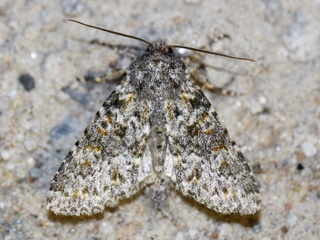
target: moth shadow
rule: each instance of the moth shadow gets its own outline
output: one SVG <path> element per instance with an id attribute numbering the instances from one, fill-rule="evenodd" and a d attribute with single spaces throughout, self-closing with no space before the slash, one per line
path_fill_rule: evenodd
<path id="1" fill-rule="evenodd" d="M 47 211 L 47 215 L 49 220 L 52 222 L 58 222 L 62 224 L 76 224 L 93 220 L 101 220 L 104 218 L 104 214 L 103 212 L 101 213 L 88 216 L 84 215 L 78 216 L 71 216 L 57 215 L 50 211 Z"/>
<path id="2" fill-rule="evenodd" d="M 181 198 L 184 203 L 196 209 L 204 214 L 209 218 L 213 219 L 217 222 L 220 222 L 234 224 L 239 224 L 243 226 L 244 227 L 248 227 L 248 228 L 252 227 L 256 225 L 260 222 L 261 215 L 259 211 L 252 215 L 229 214 L 223 214 L 210 209 L 203 205 L 191 199 L 186 197 L 179 194 L 178 194 Z"/>

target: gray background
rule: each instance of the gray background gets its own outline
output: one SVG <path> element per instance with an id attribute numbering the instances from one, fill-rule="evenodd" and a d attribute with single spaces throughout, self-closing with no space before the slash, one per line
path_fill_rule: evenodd
<path id="1" fill-rule="evenodd" d="M 42 1 L 2 0 L 0 4 L 0 226 L 0 236 L 4 239 L 242 239 L 316 239 L 320 234 L 320 168 L 319 157 L 320 81 L 319 77 L 320 15 L 320 1 L 279 1 L 275 0 L 253 1 L 182 0 L 178 1 Z M 243 94 L 237 97 L 215 95 L 209 92 L 204 92 L 208 97 L 253 168 L 263 196 L 261 211 L 253 216 L 220 215 L 174 193 L 168 201 L 168 205 L 161 213 L 153 209 L 147 194 L 143 192 L 131 199 L 123 201 L 118 207 L 108 209 L 102 214 L 90 217 L 58 217 L 46 210 L 46 194 L 53 176 L 67 153 L 116 84 L 112 83 L 99 84 L 78 82 L 75 78 L 84 76 L 89 70 L 96 72 L 108 72 L 115 62 L 119 68 L 126 68 L 132 60 L 118 53 L 115 49 L 89 44 L 90 40 L 97 39 L 114 44 L 134 45 L 144 47 L 143 43 L 87 28 L 67 21 L 67 17 L 152 40 L 163 38 L 169 43 L 198 47 L 209 46 L 213 50 L 232 55 L 254 58 L 256 63 L 240 61 L 207 55 L 202 60 L 213 67 L 206 70 L 209 80 L 216 85 L 222 86 L 233 80 L 227 87 Z M 19 81 L 19 75 L 28 73 L 34 78 L 35 87 L 28 92 Z"/>

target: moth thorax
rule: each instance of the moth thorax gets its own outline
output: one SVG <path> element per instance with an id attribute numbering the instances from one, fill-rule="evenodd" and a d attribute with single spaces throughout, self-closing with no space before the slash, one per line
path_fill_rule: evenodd
<path id="1" fill-rule="evenodd" d="M 138 93 L 141 93 L 142 97 L 152 100 L 159 101 L 170 98 L 176 95 L 181 86 L 185 82 L 186 76 L 185 66 L 178 58 L 178 62 L 176 57 L 164 54 L 165 55 L 151 55 L 148 62 L 145 61 L 148 56 L 144 56 L 139 63 L 132 66 L 130 75 L 132 81 L 133 81 Z"/>

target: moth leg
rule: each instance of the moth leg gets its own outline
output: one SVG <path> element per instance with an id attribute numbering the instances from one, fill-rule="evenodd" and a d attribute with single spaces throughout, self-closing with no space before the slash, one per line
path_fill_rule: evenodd
<path id="1" fill-rule="evenodd" d="M 218 94 L 224 95 L 237 96 L 242 95 L 238 93 L 224 88 L 215 86 L 209 82 L 205 76 L 199 71 L 196 69 L 192 68 L 191 67 L 189 71 L 191 76 L 198 86 L 199 86 L 203 89 L 205 89 Z"/>
<path id="2" fill-rule="evenodd" d="M 214 66 L 203 62 L 203 57 L 204 53 L 194 53 L 194 54 L 190 56 L 186 59 L 187 63 L 192 63 L 196 64 L 196 67 L 193 68 L 199 69 L 203 69 L 208 68 L 213 69 L 217 71 L 226 72 L 230 74 L 237 75 L 245 76 L 248 74 L 246 73 L 245 73 L 237 71 L 233 71 L 225 68 L 219 67 Z"/>
<path id="3" fill-rule="evenodd" d="M 86 75 L 82 77 L 78 77 L 77 80 L 81 82 L 94 82 L 98 83 L 111 82 L 117 81 L 124 77 L 126 73 L 127 72 L 123 69 L 117 69 L 119 70 L 114 70 L 108 73 L 99 74 L 92 72 L 89 71 Z M 131 58 L 136 58 L 137 55 L 136 52 L 141 50 L 142 49 L 136 46 L 132 46 L 117 44 L 112 44 L 101 41 L 97 39 L 93 39 L 88 43 L 92 45 L 97 45 L 110 48 L 115 50 L 119 55 L 125 56 Z"/>
<path id="4" fill-rule="evenodd" d="M 112 44 L 101 41 L 97 39 L 95 39 L 90 41 L 90 44 L 95 45 L 97 45 L 110 48 L 115 50 L 119 55 L 125 56 L 130 58 L 135 59 L 137 55 L 136 53 L 139 51 L 141 51 L 141 48 L 136 46 L 127 45 L 117 44 Z M 133 49 L 133 52 L 130 52 L 130 50 L 132 51 Z"/>
<path id="5" fill-rule="evenodd" d="M 119 69 L 121 70 L 115 70 L 108 73 L 103 74 L 98 76 L 91 72 L 87 73 L 85 76 L 77 78 L 78 81 L 83 82 L 94 82 L 99 83 L 110 82 L 114 82 L 119 80 L 126 75 L 126 71 L 123 69 Z"/>
<path id="6" fill-rule="evenodd" d="M 230 78 L 232 79 L 222 87 L 218 87 L 209 82 L 207 78 L 198 70 L 196 69 L 204 69 L 209 68 L 213 69 L 217 71 L 221 71 L 226 72 L 232 75 L 243 75 L 247 76 L 247 74 L 236 71 L 234 71 L 227 69 L 214 66 L 211 65 L 204 62 L 203 63 L 203 59 L 204 53 L 200 53 L 196 52 L 186 58 L 186 62 L 190 64 L 191 63 L 195 65 L 190 71 L 191 76 L 200 87 L 204 90 L 208 90 L 215 93 L 223 95 L 238 96 L 245 95 L 245 94 L 226 89 L 226 87 L 230 85 L 235 79 L 234 77 Z M 219 40 L 223 38 L 231 38 L 227 35 L 223 34 L 222 36 L 218 36 L 217 40 Z M 208 50 L 211 49 L 207 46 L 205 46 L 204 49 Z"/>

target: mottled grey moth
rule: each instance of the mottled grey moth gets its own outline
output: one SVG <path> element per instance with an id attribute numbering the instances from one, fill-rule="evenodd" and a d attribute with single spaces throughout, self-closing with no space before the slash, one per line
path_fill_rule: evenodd
<path id="1" fill-rule="evenodd" d="M 172 47 L 160 41 L 153 43 L 133 37 L 147 43 L 148 47 L 144 54 L 135 60 L 123 75 L 123 81 L 106 100 L 84 132 L 83 136 L 77 141 L 66 157 L 53 179 L 47 195 L 47 208 L 57 214 L 68 215 L 89 215 L 103 212 L 106 206 L 115 207 L 121 199 L 129 198 L 145 187 L 149 187 L 154 205 L 159 208 L 166 199 L 169 189 L 174 189 L 211 209 L 224 214 L 234 213 L 253 214 L 260 209 L 260 195 L 258 186 L 247 162 L 219 118 L 216 112 L 197 84 L 190 70 L 181 58 L 172 52 Z M 117 33 L 124 36 L 132 37 L 124 34 Z"/>

